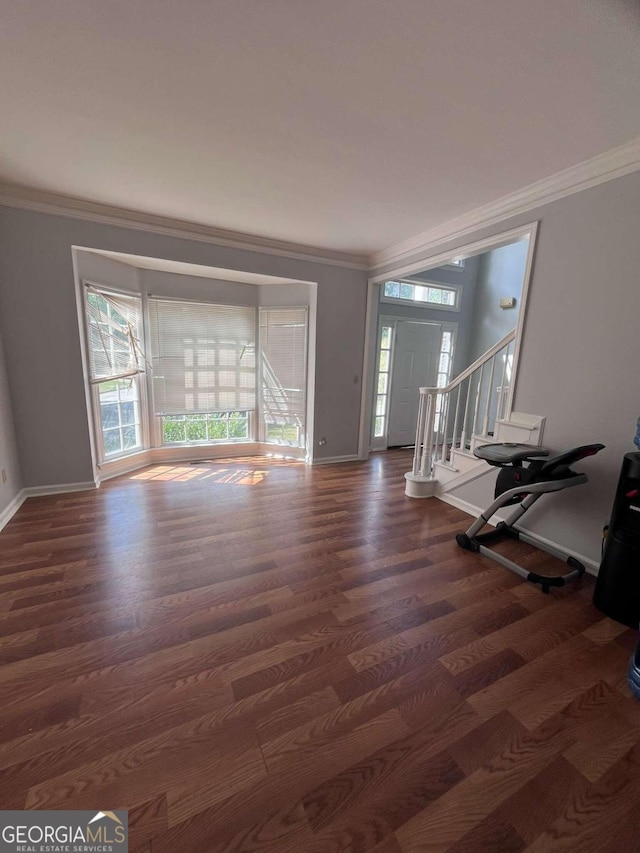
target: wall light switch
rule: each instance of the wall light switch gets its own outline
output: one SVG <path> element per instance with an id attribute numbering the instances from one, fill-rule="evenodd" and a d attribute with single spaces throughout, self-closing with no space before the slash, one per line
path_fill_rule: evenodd
<path id="1" fill-rule="evenodd" d="M 500 308 L 505 309 L 511 309 L 515 307 L 516 303 L 516 297 L 505 297 L 500 299 Z"/>

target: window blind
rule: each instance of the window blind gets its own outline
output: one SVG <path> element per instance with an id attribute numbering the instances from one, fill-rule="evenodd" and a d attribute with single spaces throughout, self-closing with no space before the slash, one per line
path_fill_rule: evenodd
<path id="1" fill-rule="evenodd" d="M 90 381 L 94 383 L 132 376 L 145 371 L 145 359 L 142 346 L 142 305 L 140 297 L 102 291 L 92 286 L 86 286 L 85 303 L 87 318 Z"/>
<path id="2" fill-rule="evenodd" d="M 164 415 L 253 410 L 255 406 L 255 308 L 169 300 L 152 297 L 149 301 L 154 407 L 156 415 Z"/>
<path id="3" fill-rule="evenodd" d="M 260 308 L 261 385 L 262 405 L 262 419 L 265 424 L 297 425 L 304 429 L 306 398 L 306 358 L 307 312 L 306 308 Z"/>

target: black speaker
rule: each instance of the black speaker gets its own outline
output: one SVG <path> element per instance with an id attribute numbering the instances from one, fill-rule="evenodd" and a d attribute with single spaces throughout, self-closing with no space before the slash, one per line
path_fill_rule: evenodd
<path id="1" fill-rule="evenodd" d="M 606 615 L 624 624 L 637 629 L 640 623 L 640 452 L 625 453 L 614 501 L 607 539 L 594 593 L 594 604 Z"/>

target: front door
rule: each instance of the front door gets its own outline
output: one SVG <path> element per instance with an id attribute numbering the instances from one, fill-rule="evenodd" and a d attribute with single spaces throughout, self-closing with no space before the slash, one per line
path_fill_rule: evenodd
<path id="1" fill-rule="evenodd" d="M 437 382 L 438 366 L 441 348 L 442 332 L 441 325 L 398 320 L 396 325 L 390 400 L 387 446 L 398 446 L 413 445 L 415 441 L 419 399 L 419 390 L 421 386 L 435 387 Z"/>

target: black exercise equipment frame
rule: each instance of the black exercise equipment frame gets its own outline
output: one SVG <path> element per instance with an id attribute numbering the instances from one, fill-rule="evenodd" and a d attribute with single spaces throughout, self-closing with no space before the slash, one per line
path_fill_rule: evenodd
<path id="1" fill-rule="evenodd" d="M 552 587 L 562 587 L 568 582 L 582 577 L 586 571 L 584 565 L 574 557 L 528 534 L 514 525 L 543 495 L 586 483 L 588 479 L 587 474 L 571 471 L 570 465 L 584 458 L 594 455 L 605 447 L 601 444 L 583 445 L 548 458 L 550 451 L 545 448 L 522 444 L 503 443 L 482 445 L 475 449 L 474 455 L 501 469 L 496 484 L 496 496 L 494 502 L 473 523 L 466 532 L 456 535 L 457 544 L 463 549 L 482 554 L 494 560 L 531 583 L 540 584 L 543 592 L 548 594 Z M 488 547 L 484 543 L 495 543 L 506 539 L 521 540 L 566 562 L 571 570 L 563 575 L 549 576 L 541 575 L 527 570 L 508 558 Z M 482 529 L 500 508 L 515 504 L 520 504 L 507 519 L 498 523 L 494 529 L 481 534 Z M 525 468 L 523 462 L 529 463 Z"/>

